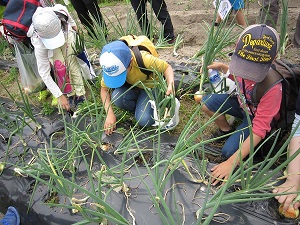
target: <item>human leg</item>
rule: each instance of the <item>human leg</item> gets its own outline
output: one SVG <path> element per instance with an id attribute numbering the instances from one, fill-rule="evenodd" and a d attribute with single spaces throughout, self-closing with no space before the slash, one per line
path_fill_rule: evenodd
<path id="1" fill-rule="evenodd" d="M 80 68 L 76 58 L 76 56 L 72 47 L 73 44 L 74 46 L 75 40 L 75 32 L 69 31 L 67 35 L 66 42 L 63 46 L 57 49 L 53 50 L 53 57 L 49 60 L 52 61 L 52 65 L 55 60 L 59 60 L 67 67 L 67 71 L 70 79 L 70 83 L 72 87 L 72 92 L 68 93 L 69 101 L 71 108 L 72 108 L 76 107 L 79 102 L 78 100 L 80 100 L 80 102 L 84 101 L 85 90 Z"/>
<path id="2" fill-rule="evenodd" d="M 202 102 L 204 102 L 204 104 L 202 110 L 204 112 L 210 117 L 214 116 L 217 111 L 218 111 L 218 115 L 217 113 L 216 118 L 214 121 L 219 128 L 223 131 L 229 131 L 232 129 L 228 122 L 227 121 L 224 113 L 231 115 L 238 118 L 243 118 L 243 115 L 240 109 L 239 104 L 236 97 L 231 97 L 227 94 L 212 94 L 208 95 L 204 95 Z"/>
<path id="3" fill-rule="evenodd" d="M 80 67 L 76 58 L 76 56 L 72 46 L 73 46 L 76 40 L 76 35 L 78 35 L 74 32 L 70 32 L 69 30 L 68 35 L 66 42 L 66 46 L 65 44 L 62 48 L 62 51 L 67 62 L 68 70 L 69 68 L 70 81 L 76 96 L 83 96 L 85 95 L 85 91 L 83 79 Z"/>
<path id="4" fill-rule="evenodd" d="M 237 11 L 235 16 L 238 24 L 245 27 L 247 26 L 243 12 L 243 10 L 241 9 Z"/>
<path id="5" fill-rule="evenodd" d="M 89 27 L 90 27 L 91 22 L 92 22 L 89 16 L 87 7 L 86 7 L 85 3 L 81 0 L 71 0 L 71 4 L 72 4 L 77 14 L 80 21 L 84 26 Z"/>
<path id="6" fill-rule="evenodd" d="M 142 31 L 145 35 L 149 36 L 149 22 L 147 16 L 147 11 L 146 6 L 147 0 L 131 0 L 131 4 L 136 14 L 138 22 Z"/>
<path id="7" fill-rule="evenodd" d="M 293 40 L 295 47 L 300 47 L 300 14 L 299 12 L 298 18 L 296 23 L 296 27 L 294 37 L 294 42 Z"/>
<path id="8" fill-rule="evenodd" d="M 120 108 L 130 112 L 135 112 L 137 101 L 139 94 L 139 90 L 135 89 L 130 89 L 130 87 L 125 85 L 124 85 L 122 87 L 114 89 L 111 96 L 111 100 L 113 104 Z"/>
<path id="9" fill-rule="evenodd" d="M 164 0 L 152 0 L 148 1 L 151 3 L 153 9 L 155 14 L 156 14 L 158 20 L 160 21 L 164 28 L 164 37 L 168 39 L 172 39 L 175 37 L 174 32 L 174 30 L 170 15 L 168 11 L 167 6 Z"/>
<path id="10" fill-rule="evenodd" d="M 245 9 L 244 0 L 230 0 L 231 5 L 232 3 L 232 8 L 235 14 L 235 18 L 236 18 L 238 24 L 245 27 L 247 26 L 243 12 L 244 7 Z"/>
<path id="11" fill-rule="evenodd" d="M 277 22 L 279 14 L 280 7 L 279 4 L 279 0 L 261 0 L 261 4 L 262 6 L 260 10 L 260 22 L 272 27 L 276 27 Z"/>
<path id="12" fill-rule="evenodd" d="M 99 24 L 101 24 L 101 25 L 105 31 L 106 33 L 107 31 L 107 27 L 103 17 L 101 13 L 100 8 L 97 2 L 97 0 L 83 0 L 88 11 Z M 92 28 L 91 25 L 92 23 L 89 25 L 86 25 L 90 28 Z M 88 19 L 92 22 L 91 19 L 90 18 Z M 92 30 L 94 29 L 90 29 Z"/>
<path id="13" fill-rule="evenodd" d="M 144 126 L 148 127 L 154 124 L 153 114 L 153 110 L 149 101 L 150 100 L 148 95 L 145 91 L 141 89 L 140 91 L 139 98 L 138 96 L 135 112 L 135 117 L 138 122 L 140 126 L 144 127 Z"/>
<path id="14" fill-rule="evenodd" d="M 248 119 L 245 115 L 244 117 L 241 124 L 236 128 L 236 132 L 231 135 L 230 136 L 226 141 L 222 148 L 222 156 L 226 159 L 227 159 L 232 155 L 239 149 L 240 143 L 241 142 L 242 142 L 249 136 L 250 132 L 248 127 L 249 127 Z M 252 120 L 252 118 L 250 115 L 250 119 Z"/>

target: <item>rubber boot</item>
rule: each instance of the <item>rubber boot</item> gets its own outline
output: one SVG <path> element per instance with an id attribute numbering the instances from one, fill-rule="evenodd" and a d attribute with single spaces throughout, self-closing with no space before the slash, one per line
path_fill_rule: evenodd
<path id="1" fill-rule="evenodd" d="M 0 220 L 0 224 L 2 223 L 4 225 L 18 225 L 20 224 L 20 220 L 19 215 L 17 211 L 14 207 L 10 206 L 7 211 L 3 218 Z"/>

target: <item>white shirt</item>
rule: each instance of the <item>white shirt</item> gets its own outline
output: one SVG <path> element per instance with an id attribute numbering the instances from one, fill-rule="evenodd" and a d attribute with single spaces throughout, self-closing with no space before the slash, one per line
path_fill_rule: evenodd
<path id="1" fill-rule="evenodd" d="M 31 41 L 34 48 L 35 56 L 37 61 L 38 71 L 43 81 L 49 90 L 53 95 L 56 98 L 60 97 L 63 94 L 58 86 L 52 78 L 50 73 L 51 69 L 50 64 L 50 60 L 53 56 L 53 51 L 57 50 L 56 49 L 52 50 L 50 50 L 45 47 L 37 33 L 37 32 L 34 31 L 31 37 Z M 66 7 L 60 4 L 57 4 L 53 7 L 52 7 L 54 11 L 63 12 L 61 13 L 67 14 L 68 18 L 68 31 L 71 31 L 73 26 L 77 26 L 74 20 L 69 13 Z"/>

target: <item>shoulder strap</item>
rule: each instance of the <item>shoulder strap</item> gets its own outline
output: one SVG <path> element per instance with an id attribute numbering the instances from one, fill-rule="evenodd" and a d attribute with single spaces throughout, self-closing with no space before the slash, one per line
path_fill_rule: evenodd
<path id="1" fill-rule="evenodd" d="M 149 77 L 152 73 L 152 71 L 146 69 L 142 56 L 140 51 L 139 46 L 132 46 L 130 47 L 134 54 L 138 65 L 142 73 L 146 74 L 148 78 L 149 78 Z"/>
<path id="2" fill-rule="evenodd" d="M 286 68 L 293 77 L 295 79 L 296 78 L 296 74 L 295 73 L 290 67 L 290 66 L 287 65 L 287 61 L 285 60 L 279 59 L 275 61 L 277 62 L 277 63 L 282 66 Z"/>
<path id="3" fill-rule="evenodd" d="M 142 73 L 145 73 L 143 74 L 147 75 L 147 80 L 152 73 L 152 71 L 146 69 L 142 56 L 140 51 L 143 50 L 149 52 L 151 55 L 151 51 L 146 47 L 140 45 L 136 46 L 132 46 L 124 39 L 119 39 L 122 41 L 132 50 L 136 59 L 138 65 Z M 131 35 L 133 39 L 135 39 L 134 35 Z"/>
<path id="4" fill-rule="evenodd" d="M 252 92 L 251 99 L 252 103 L 255 105 L 257 105 L 264 94 L 268 92 L 272 87 L 279 83 L 284 79 L 279 72 L 278 72 L 272 67 L 271 67 L 267 75 L 262 82 L 260 82 L 256 84 L 255 85 Z"/>

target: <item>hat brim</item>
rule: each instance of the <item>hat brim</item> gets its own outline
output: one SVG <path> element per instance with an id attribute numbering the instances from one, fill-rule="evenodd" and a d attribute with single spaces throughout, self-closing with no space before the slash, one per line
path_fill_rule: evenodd
<path id="1" fill-rule="evenodd" d="M 233 54 L 229 65 L 229 70 L 230 74 L 246 79 L 256 82 L 261 82 L 266 76 L 270 68 L 271 64 L 272 63 L 265 63 L 265 64 L 248 61 L 240 58 L 235 54 Z"/>
<path id="2" fill-rule="evenodd" d="M 65 37 L 63 31 L 61 30 L 55 37 L 47 39 L 45 38 L 41 38 L 41 40 L 46 48 L 51 50 L 54 49 L 58 48 L 64 45 L 65 43 Z"/>
<path id="3" fill-rule="evenodd" d="M 120 87 L 125 83 L 127 75 L 127 70 L 126 70 L 117 76 L 111 76 L 107 74 L 104 71 L 103 73 L 103 77 L 105 85 L 110 88 L 118 88 Z"/>

